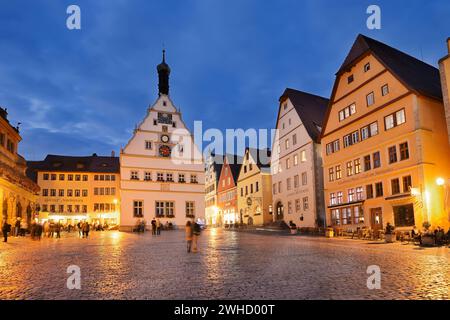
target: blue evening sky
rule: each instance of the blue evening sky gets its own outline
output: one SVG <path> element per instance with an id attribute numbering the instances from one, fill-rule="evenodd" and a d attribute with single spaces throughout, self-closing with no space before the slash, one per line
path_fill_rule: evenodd
<path id="1" fill-rule="evenodd" d="M 163 42 L 167 50 L 167 61 L 171 68 L 171 98 L 181 108 L 185 122 L 192 129 L 194 120 L 203 120 L 203 128 L 271 128 L 275 125 L 279 97 L 286 86 L 328 97 L 337 71 L 358 33 L 375 38 L 435 65 L 447 53 L 445 41 L 450 34 L 450 4 L 448 0 L 371 1 L 279 0 L 209 0 L 173 1 L 137 0 L 59 1 L 55 0 L 11 1 L 1 0 L 0 5 L 0 106 L 8 108 L 10 123 L 21 122 L 22 142 L 18 151 L 29 160 L 40 160 L 48 153 L 72 155 L 110 154 L 111 150 L 118 152 L 131 136 L 134 126 L 144 117 L 147 107 L 157 98 L 157 82 L 156 65 L 160 62 Z M 371 4 L 378 4 L 382 11 L 382 30 L 368 30 L 366 26 L 366 8 Z M 74 3 L 81 7 L 81 30 L 67 30 L 66 25 L 66 7 Z"/>

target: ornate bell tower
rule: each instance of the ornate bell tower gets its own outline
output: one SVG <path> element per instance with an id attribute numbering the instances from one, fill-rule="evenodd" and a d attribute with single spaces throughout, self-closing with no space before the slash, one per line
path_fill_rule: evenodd
<path id="1" fill-rule="evenodd" d="M 163 59 L 161 63 L 157 66 L 157 69 L 159 81 L 158 87 L 159 91 L 159 96 L 164 95 L 168 95 L 169 93 L 169 76 L 171 71 L 169 66 L 168 65 L 165 61 L 165 51 L 163 48 Z"/>

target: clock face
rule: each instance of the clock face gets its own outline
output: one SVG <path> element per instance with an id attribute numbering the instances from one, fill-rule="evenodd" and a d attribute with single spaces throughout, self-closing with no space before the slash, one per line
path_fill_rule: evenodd
<path id="1" fill-rule="evenodd" d="M 168 135 L 162 135 L 161 137 L 161 141 L 165 143 L 169 142 L 170 139 Z"/>
<path id="2" fill-rule="evenodd" d="M 159 152 L 160 156 L 165 157 L 169 157 L 171 154 L 171 150 L 169 146 L 165 145 L 161 145 L 159 148 Z"/>

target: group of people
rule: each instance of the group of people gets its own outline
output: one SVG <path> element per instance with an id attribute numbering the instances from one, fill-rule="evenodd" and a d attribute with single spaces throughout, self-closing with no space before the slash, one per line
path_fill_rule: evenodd
<path id="1" fill-rule="evenodd" d="M 89 223 L 86 221 L 80 221 L 79 223 L 78 221 L 77 227 L 80 239 L 81 238 L 88 238 L 91 227 Z"/>
<path id="2" fill-rule="evenodd" d="M 422 244 L 422 236 L 426 234 L 427 235 L 431 235 L 434 239 L 434 244 L 437 245 L 443 245 L 445 241 L 447 244 L 450 240 L 450 227 L 447 232 L 442 228 L 439 226 L 432 231 L 425 230 L 421 231 L 416 231 L 418 230 L 414 227 L 411 232 L 411 236 L 412 238 L 416 238 L 418 239 L 420 244 Z"/>
<path id="3" fill-rule="evenodd" d="M 19 218 L 17 218 L 13 226 L 5 221 L 2 224 L 1 230 L 4 240 L 3 242 L 7 242 L 9 236 L 18 237 L 25 237 L 28 232 L 33 240 L 39 240 L 43 237 L 52 238 L 61 238 L 61 232 L 66 231 L 70 233 L 73 230 L 78 230 L 80 238 L 88 238 L 90 230 L 102 231 L 107 230 L 108 226 L 105 222 L 105 224 L 95 223 L 91 225 L 86 221 L 79 221 L 76 225 L 68 224 L 62 224 L 61 222 L 52 220 L 46 221 L 42 224 L 35 221 L 30 222 L 32 223 L 28 227 L 28 223 Z"/>

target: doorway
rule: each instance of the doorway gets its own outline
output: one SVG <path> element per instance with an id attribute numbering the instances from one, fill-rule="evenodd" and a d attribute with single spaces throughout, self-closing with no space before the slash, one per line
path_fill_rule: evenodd
<path id="1" fill-rule="evenodd" d="M 371 226 L 372 230 L 376 231 L 381 230 L 383 229 L 382 212 L 382 208 L 373 208 L 370 210 L 371 214 Z"/>
<path id="2" fill-rule="evenodd" d="M 276 219 L 277 221 L 285 219 L 284 218 L 284 207 L 281 201 L 277 203 L 276 208 Z"/>

